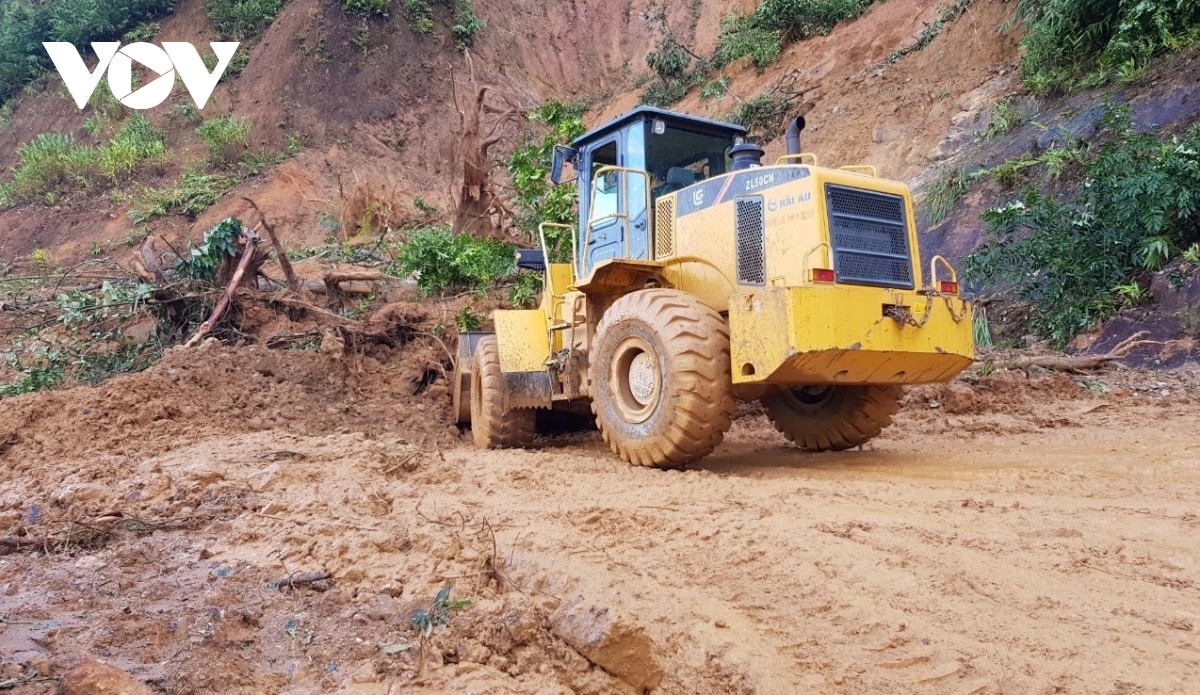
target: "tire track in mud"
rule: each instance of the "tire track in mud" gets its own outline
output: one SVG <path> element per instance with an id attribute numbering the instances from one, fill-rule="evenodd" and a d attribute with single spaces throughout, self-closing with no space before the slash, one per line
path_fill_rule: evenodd
<path id="1" fill-rule="evenodd" d="M 863 451 L 811 455 L 787 446 L 762 417 L 747 412 L 718 452 L 687 471 L 631 468 L 613 457 L 594 434 L 565 435 L 540 442 L 543 449 L 493 452 L 410 444 L 403 432 L 310 435 L 280 430 L 202 436 L 172 449 L 74 459 L 20 460 L 40 473 L 11 477 L 0 496 L 5 522 L 22 523 L 34 503 L 47 518 L 118 510 L 175 521 L 199 514 L 212 521 L 185 531 L 122 540 L 96 554 L 108 579 L 77 583 L 94 557 L 9 557 L 0 562 L 0 585 L 34 576 L 46 586 L 49 609 L 26 607 L 40 621 L 61 614 L 83 597 L 129 625 L 117 631 L 84 631 L 62 640 L 61 661 L 96 649 L 131 662 L 172 660 L 154 673 L 187 687 L 196 663 L 236 663 L 239 692 L 276 692 L 291 680 L 289 661 L 345 654 L 344 671 L 307 673 L 313 693 L 344 685 L 348 673 L 404 684 L 409 690 L 536 693 L 554 683 L 588 694 L 625 693 L 624 685 L 593 667 L 550 632 L 546 618 L 558 603 L 580 597 L 646 628 L 666 673 L 661 693 L 881 693 L 1112 692 L 1189 693 L 1190 675 L 1200 669 L 1200 554 L 1192 541 L 1200 525 L 1200 447 L 1178 437 L 1200 416 L 1200 405 L 1189 400 L 1155 403 L 1069 398 L 1080 387 L 1069 382 L 1022 402 L 1017 385 L 1000 406 L 1006 427 L 964 435 L 961 423 L 997 417 L 984 402 L 965 407 L 937 392 L 951 418 L 912 401 L 892 428 Z M 284 635 L 282 612 L 259 628 L 226 624 L 190 603 L 194 582 L 163 583 L 139 558 L 143 547 L 180 577 L 181 567 L 229 566 L 250 581 L 216 602 L 233 614 L 260 600 L 262 579 L 321 568 L 334 574 L 332 625 L 363 612 L 375 616 L 307 646 Z M 447 660 L 431 680 L 413 684 L 417 658 L 408 651 L 381 658 L 374 640 L 410 640 L 408 616 L 447 584 L 477 603 L 437 637 L 446 657 L 484 665 L 470 673 Z M 188 614 L 205 633 L 166 629 L 156 612 Z M 24 592 L 0 599 L 0 610 L 32 601 Z M 209 624 L 236 637 L 210 645 Z M 529 625 L 520 642 L 506 635 L 509 624 Z M 234 646 L 253 637 L 256 662 Z M 287 602 L 271 599 L 269 611 L 294 611 Z M 118 570 L 135 578 L 103 585 Z M 490 560 L 507 579 L 487 574 Z"/>
<path id="2" fill-rule="evenodd" d="M 1172 550 L 1157 539 L 1187 537 L 1199 477 L 1169 436 L 1110 430 L 1099 432 L 1031 435 L 1022 447 L 987 440 L 949 446 L 882 441 L 880 451 L 833 465 L 827 459 L 741 442 L 701 464 L 701 471 L 662 474 L 650 481 L 599 465 L 579 466 L 580 457 L 537 457 L 524 489 L 556 489 L 553 504 L 532 500 L 515 516 L 559 532 L 539 544 L 548 555 L 556 548 L 573 548 L 570 562 L 547 560 L 548 570 L 606 579 L 586 582 L 645 618 L 669 623 L 667 641 L 677 649 L 703 652 L 710 627 L 720 620 L 726 643 L 748 647 L 725 651 L 731 665 L 766 692 L 821 683 L 840 692 L 879 692 L 900 686 L 930 693 L 986 692 L 998 689 L 1038 690 L 1076 684 L 1110 687 L 1146 676 L 1145 660 L 1163 662 L 1154 680 L 1167 693 L 1200 663 L 1188 638 L 1193 620 L 1174 613 L 1193 615 L 1200 602 L 1185 574 L 1195 567 L 1195 552 L 1173 561 L 1158 556 Z M 859 460 L 911 455 L 938 459 L 950 469 L 946 476 L 931 475 L 928 463 L 911 472 L 887 464 L 858 469 Z M 1143 499 L 1165 518 L 1115 512 L 1111 506 Z M 1127 461 L 1120 444 L 1141 435 L 1139 460 Z M 778 468 L 776 461 L 793 464 L 817 458 L 817 467 Z M 1101 656 L 1080 669 L 1082 655 Z M 1098 459 L 1098 448 L 1119 456 Z M 673 610 L 649 610 L 661 602 Z"/>

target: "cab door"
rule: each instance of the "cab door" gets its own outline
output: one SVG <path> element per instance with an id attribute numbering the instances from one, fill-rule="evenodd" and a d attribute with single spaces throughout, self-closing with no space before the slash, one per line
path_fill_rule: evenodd
<path id="1" fill-rule="evenodd" d="M 622 256 L 624 252 L 627 221 L 623 213 L 623 193 L 619 171 L 602 171 L 607 167 L 621 166 L 620 148 L 621 134 L 617 133 L 607 139 L 594 144 L 585 155 L 589 185 L 585 188 L 587 199 L 580 210 L 586 221 L 584 228 L 584 275 L 590 274 L 592 268 L 601 261 Z"/>
<path id="2" fill-rule="evenodd" d="M 584 153 L 584 165 L 587 176 L 586 184 L 581 187 L 581 215 L 586 221 L 583 226 L 583 266 L 581 276 L 586 277 L 595 265 L 605 260 L 616 258 L 648 259 L 647 191 L 648 178 L 644 171 L 644 150 L 641 123 L 636 123 L 594 144 Z"/>

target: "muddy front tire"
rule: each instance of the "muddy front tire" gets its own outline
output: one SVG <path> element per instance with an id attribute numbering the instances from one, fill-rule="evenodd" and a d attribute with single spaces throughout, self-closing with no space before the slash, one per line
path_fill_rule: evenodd
<path id="1" fill-rule="evenodd" d="M 760 399 L 765 411 L 775 428 L 799 447 L 812 451 L 845 450 L 862 444 L 879 435 L 883 428 L 891 424 L 891 416 L 897 412 L 903 392 L 899 386 L 827 386 L 786 389 Z"/>
<path id="2" fill-rule="evenodd" d="M 500 366 L 498 344 L 495 336 L 486 336 L 479 341 L 475 352 L 471 380 L 470 396 L 471 404 L 471 427 L 474 443 L 479 448 L 492 449 L 525 447 L 532 442 L 535 432 L 536 410 L 506 407 L 506 381 Z"/>
<path id="3" fill-rule="evenodd" d="M 721 443 L 735 410 L 731 389 L 728 325 L 717 312 L 687 293 L 666 289 L 649 289 L 635 292 L 618 299 L 605 313 L 597 328 L 595 345 L 589 357 L 592 405 L 601 434 L 612 450 L 629 463 L 664 468 L 680 467 L 708 455 Z"/>

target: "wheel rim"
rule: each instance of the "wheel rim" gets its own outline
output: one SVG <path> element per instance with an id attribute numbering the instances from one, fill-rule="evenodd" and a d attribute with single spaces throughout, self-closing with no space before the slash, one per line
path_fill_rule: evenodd
<path id="1" fill-rule="evenodd" d="M 662 377 L 653 347 L 641 337 L 630 336 L 621 341 L 614 351 L 609 372 L 608 386 L 618 413 L 627 422 L 634 424 L 646 421 L 658 406 L 662 390 Z"/>
<path id="2" fill-rule="evenodd" d="M 790 388 L 784 392 L 785 398 L 794 409 L 801 411 L 816 411 L 828 403 L 835 393 L 835 387 L 831 386 L 804 386 L 806 387 Z"/>

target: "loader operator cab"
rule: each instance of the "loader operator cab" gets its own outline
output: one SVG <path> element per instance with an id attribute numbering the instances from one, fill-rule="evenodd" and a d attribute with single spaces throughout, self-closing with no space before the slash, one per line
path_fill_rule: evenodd
<path id="1" fill-rule="evenodd" d="M 581 219 L 576 234 L 576 275 L 585 278 L 597 263 L 611 258 L 651 260 L 654 201 L 663 195 L 675 192 L 731 170 L 730 149 L 743 141 L 746 131 L 744 127 L 642 106 L 579 137 L 567 147 L 556 147 L 552 178 L 556 184 L 564 182 L 562 173 L 565 163 L 570 162 L 576 170 Z"/>

